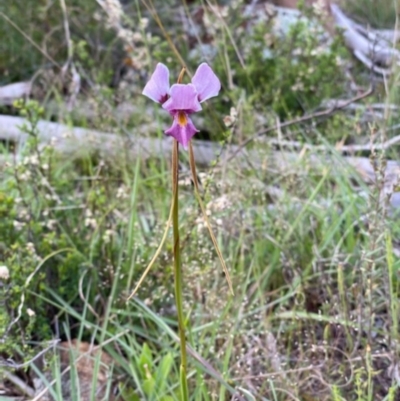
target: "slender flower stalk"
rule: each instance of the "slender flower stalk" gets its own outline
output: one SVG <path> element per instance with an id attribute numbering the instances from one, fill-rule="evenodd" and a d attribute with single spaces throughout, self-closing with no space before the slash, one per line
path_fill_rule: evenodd
<path id="1" fill-rule="evenodd" d="M 189 151 L 189 159 L 196 197 L 200 205 L 204 220 L 207 226 L 213 243 L 225 274 L 231 293 L 233 294 L 232 283 L 225 262 L 210 224 L 200 195 L 196 172 L 195 162 L 191 140 L 197 131 L 189 115 L 202 110 L 201 103 L 210 98 L 218 95 L 221 87 L 219 80 L 210 67 L 206 63 L 200 64 L 190 84 L 182 84 L 185 68 L 180 73 L 177 83 L 169 87 L 169 69 L 159 62 L 154 72 L 143 90 L 143 94 L 161 105 L 173 118 L 172 126 L 164 132 L 174 138 L 172 158 L 172 180 L 173 196 L 167 225 L 160 244 L 153 257 L 128 300 L 135 294 L 157 258 L 167 237 L 171 223 L 173 227 L 173 241 L 175 292 L 175 299 L 177 311 L 181 355 L 180 378 L 181 397 L 182 401 L 189 401 L 187 374 L 186 326 L 183 308 L 183 285 L 179 228 L 179 204 L 178 199 L 179 165 L 179 144 Z"/>
<path id="2" fill-rule="evenodd" d="M 172 214 L 173 232 L 174 244 L 173 248 L 174 258 L 175 297 L 177 312 L 180 343 L 181 358 L 180 373 L 181 396 L 183 401 L 187 401 L 189 398 L 187 378 L 187 363 L 186 340 L 186 334 L 185 319 L 183 309 L 183 285 L 181 261 L 179 229 L 179 213 L 178 190 L 179 175 L 178 162 L 179 142 L 174 141 L 173 147 L 172 164 L 173 199 L 173 210 Z"/>

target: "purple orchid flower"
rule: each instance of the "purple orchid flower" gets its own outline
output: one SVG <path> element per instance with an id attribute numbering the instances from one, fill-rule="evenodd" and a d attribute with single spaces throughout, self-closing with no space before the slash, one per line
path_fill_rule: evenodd
<path id="1" fill-rule="evenodd" d="M 156 102 L 161 104 L 164 109 L 167 110 L 174 119 L 172 126 L 164 133 L 173 137 L 186 148 L 193 135 L 198 131 L 189 117 L 191 114 L 202 110 L 201 103 L 210 98 L 218 95 L 221 88 L 220 82 L 218 78 L 212 70 L 206 63 L 202 63 L 198 68 L 190 84 L 175 84 L 170 87 L 169 82 L 169 70 L 164 64 L 158 63 L 154 72 L 143 90 L 142 94 Z"/>

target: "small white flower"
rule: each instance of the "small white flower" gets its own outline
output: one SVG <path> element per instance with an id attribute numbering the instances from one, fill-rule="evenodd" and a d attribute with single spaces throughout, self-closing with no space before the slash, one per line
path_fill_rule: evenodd
<path id="1" fill-rule="evenodd" d="M 96 219 L 92 218 L 86 218 L 84 222 L 85 226 L 88 227 L 93 228 L 91 229 L 96 229 L 97 227 L 97 223 Z"/>
<path id="2" fill-rule="evenodd" d="M 141 18 L 140 21 L 140 27 L 145 30 L 148 27 L 149 23 L 149 19 L 147 18 Z"/>
<path id="3" fill-rule="evenodd" d="M 34 165 L 38 165 L 39 164 L 39 160 L 37 155 L 32 155 L 30 158 L 30 164 Z"/>
<path id="4" fill-rule="evenodd" d="M 128 196 L 128 192 L 127 188 L 123 185 L 117 189 L 116 199 L 126 199 Z"/>
<path id="5" fill-rule="evenodd" d="M 18 214 L 18 218 L 22 220 L 23 220 L 27 219 L 29 215 L 27 209 L 21 209 Z"/>
<path id="6" fill-rule="evenodd" d="M 225 116 L 223 120 L 224 120 L 224 122 L 225 126 L 229 128 L 230 127 L 235 124 L 235 123 L 237 119 L 237 110 L 233 107 L 232 106 L 230 110 L 230 114 L 229 116 Z"/>
<path id="7" fill-rule="evenodd" d="M 50 230 L 54 230 L 55 227 L 57 223 L 57 220 L 53 219 L 51 219 L 46 222 L 46 227 Z"/>
<path id="8" fill-rule="evenodd" d="M 28 308 L 27 311 L 28 316 L 31 317 L 35 316 L 36 315 L 35 311 L 31 310 L 33 309 Z"/>
<path id="9" fill-rule="evenodd" d="M 191 178 L 190 177 L 186 177 L 182 179 L 181 178 L 178 182 L 178 185 L 181 186 L 190 187 L 192 184 Z"/>
<path id="10" fill-rule="evenodd" d="M 103 241 L 106 243 L 110 243 L 111 240 L 115 233 L 113 230 L 108 229 L 106 230 L 105 231 L 103 235 Z"/>
<path id="11" fill-rule="evenodd" d="M 0 279 L 7 280 L 8 280 L 10 276 L 9 272 L 9 268 L 8 270 L 7 266 L 3 265 L 1 266 L 0 267 Z"/>
<path id="12" fill-rule="evenodd" d="M 140 42 L 143 40 L 143 37 L 141 33 L 139 32 L 135 32 L 133 33 L 132 34 L 132 39 L 135 43 Z"/>
<path id="13" fill-rule="evenodd" d="M 14 228 L 18 231 L 20 231 L 25 225 L 25 223 L 17 221 L 18 220 L 14 220 L 13 223 Z"/>
<path id="14" fill-rule="evenodd" d="M 220 211 L 224 211 L 231 207 L 232 206 L 232 202 L 231 201 L 226 195 L 223 195 L 219 197 L 214 199 L 208 203 L 206 207 L 208 211 L 213 211 L 215 212 Z"/>
<path id="15" fill-rule="evenodd" d="M 25 171 L 27 172 L 22 173 L 19 177 L 20 180 L 23 181 L 27 181 L 31 176 L 31 174 L 29 170 Z"/>
<path id="16" fill-rule="evenodd" d="M 29 242 L 26 244 L 26 248 L 29 253 L 34 254 L 35 252 L 35 247 L 33 243 L 32 242 Z"/>

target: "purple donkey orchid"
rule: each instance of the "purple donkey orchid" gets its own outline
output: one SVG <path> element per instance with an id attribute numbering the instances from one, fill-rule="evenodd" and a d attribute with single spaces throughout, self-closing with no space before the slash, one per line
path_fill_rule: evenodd
<path id="1" fill-rule="evenodd" d="M 149 81 L 143 90 L 143 94 L 154 101 L 161 104 L 164 109 L 168 111 L 174 120 L 172 126 L 164 133 L 175 138 L 186 149 L 189 142 L 197 130 L 190 118 L 190 114 L 203 110 L 200 103 L 210 98 L 218 95 L 221 88 L 220 81 L 211 68 L 206 63 L 202 63 L 198 68 L 190 84 L 175 84 L 170 87 L 169 82 L 169 70 L 164 64 L 158 63 L 156 68 Z"/>

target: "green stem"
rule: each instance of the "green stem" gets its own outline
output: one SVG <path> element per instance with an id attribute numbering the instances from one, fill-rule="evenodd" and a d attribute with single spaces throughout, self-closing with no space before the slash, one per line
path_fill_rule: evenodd
<path id="1" fill-rule="evenodd" d="M 187 356 L 186 347 L 185 324 L 185 320 L 183 311 L 182 278 L 179 231 L 179 213 L 178 190 L 178 180 L 179 176 L 178 165 L 178 157 L 179 145 L 177 141 L 174 141 L 172 160 L 173 202 L 172 218 L 173 228 L 174 246 L 173 250 L 174 254 L 174 266 L 175 288 L 175 299 L 177 311 L 179 332 L 181 357 L 180 376 L 180 384 L 182 401 L 188 401 L 189 399 L 187 376 Z"/>

